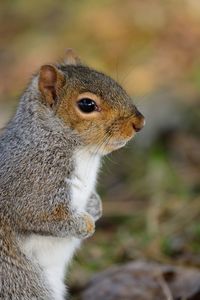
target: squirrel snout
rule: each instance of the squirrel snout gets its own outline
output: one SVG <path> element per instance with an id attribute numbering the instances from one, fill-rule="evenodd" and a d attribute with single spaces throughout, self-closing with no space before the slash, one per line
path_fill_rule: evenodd
<path id="1" fill-rule="evenodd" d="M 132 124 L 133 129 L 137 132 L 141 130 L 144 127 L 145 123 L 145 119 L 143 115 L 137 110 L 136 110 L 134 118 Z"/>

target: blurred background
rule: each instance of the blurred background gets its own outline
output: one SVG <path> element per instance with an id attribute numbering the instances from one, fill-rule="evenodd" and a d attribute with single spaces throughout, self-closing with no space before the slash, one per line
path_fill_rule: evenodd
<path id="1" fill-rule="evenodd" d="M 146 125 L 143 131 L 125 148 L 109 156 L 104 161 L 98 187 L 103 200 L 104 216 L 98 223 L 96 234 L 85 242 L 72 266 L 69 278 L 72 291 L 74 296 L 93 274 L 112 265 L 142 258 L 163 262 L 200 267 L 200 141 L 199 137 L 200 103 L 200 0 L 123 0 L 82 1 L 62 0 L 48 0 L 38 1 L 14 0 L 12 1 L 1 1 L 0 20 L 1 41 L 0 58 L 0 128 L 2 128 L 15 111 L 20 95 L 34 72 L 43 64 L 59 61 L 63 58 L 66 48 L 74 48 L 86 64 L 106 73 L 118 81 L 127 91 L 146 118 Z"/>

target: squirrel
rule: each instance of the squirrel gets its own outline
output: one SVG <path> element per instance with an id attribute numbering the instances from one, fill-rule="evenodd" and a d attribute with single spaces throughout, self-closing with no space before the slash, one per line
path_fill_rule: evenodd
<path id="1" fill-rule="evenodd" d="M 1 260 L 0 273 L 0 299 L 27 300 L 33 299 L 48 300 L 64 300 L 67 293 L 64 283 L 65 270 L 82 240 L 92 235 L 95 229 L 95 221 L 99 219 L 102 213 L 101 199 L 95 190 L 96 180 L 102 157 L 111 152 L 124 146 L 144 125 L 144 118 L 122 87 L 110 77 L 83 64 L 73 50 L 69 49 L 66 54 L 65 63 L 42 65 L 38 73 L 34 75 L 30 83 L 21 97 L 17 112 L 0 135 L 0 256 Z"/>

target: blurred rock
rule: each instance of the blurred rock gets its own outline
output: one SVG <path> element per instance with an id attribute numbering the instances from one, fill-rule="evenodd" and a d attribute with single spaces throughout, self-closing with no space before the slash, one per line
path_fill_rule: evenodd
<path id="1" fill-rule="evenodd" d="M 185 299 L 190 300 L 196 300 L 200 299 L 200 272 L 194 269 L 179 267 L 168 265 L 163 265 L 153 262 L 138 261 L 119 266 L 113 267 L 96 275 L 86 286 L 80 297 L 81 300 L 125 300 L 161 300 L 165 299 L 170 300 L 174 299 L 175 300 Z"/>

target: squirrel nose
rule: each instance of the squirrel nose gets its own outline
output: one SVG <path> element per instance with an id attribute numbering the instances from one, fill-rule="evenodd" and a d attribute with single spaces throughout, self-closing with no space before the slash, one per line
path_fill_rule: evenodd
<path id="1" fill-rule="evenodd" d="M 144 127 L 145 123 L 145 119 L 143 115 L 137 110 L 136 110 L 134 118 L 134 121 L 132 122 L 132 126 L 135 131 L 137 132 L 139 131 Z"/>

